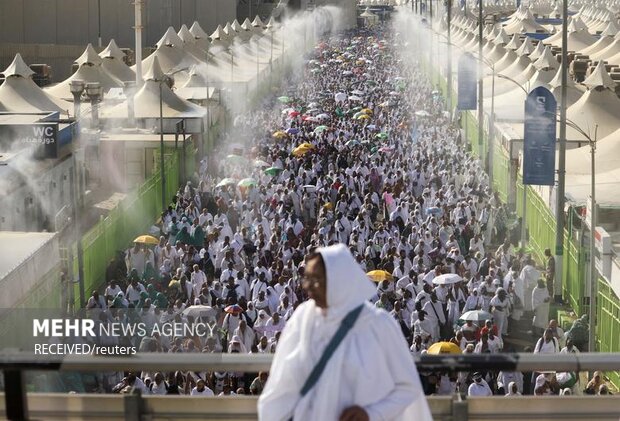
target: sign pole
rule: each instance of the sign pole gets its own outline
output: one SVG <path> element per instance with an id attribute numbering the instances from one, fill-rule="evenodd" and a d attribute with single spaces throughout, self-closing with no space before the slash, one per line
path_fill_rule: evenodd
<path id="1" fill-rule="evenodd" d="M 588 315 L 590 328 L 588 334 L 588 352 L 596 352 L 596 308 L 598 280 L 596 266 L 595 245 L 597 204 L 596 206 L 595 185 L 596 176 L 595 167 L 596 141 L 596 137 L 594 141 L 590 140 L 591 156 L 591 215 L 590 252 L 590 296 L 589 311 Z"/>

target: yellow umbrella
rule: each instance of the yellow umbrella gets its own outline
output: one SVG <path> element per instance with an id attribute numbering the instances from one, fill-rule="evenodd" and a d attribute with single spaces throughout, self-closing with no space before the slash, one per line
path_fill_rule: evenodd
<path id="1" fill-rule="evenodd" d="M 374 270 L 367 273 L 367 274 L 373 282 L 381 282 L 385 280 L 392 280 L 393 276 L 388 272 L 384 270 Z"/>
<path id="2" fill-rule="evenodd" d="M 373 111 L 372 110 L 368 108 L 365 108 L 361 110 L 361 112 L 367 114 L 372 115 L 373 113 Z"/>
<path id="3" fill-rule="evenodd" d="M 330 210 L 333 209 L 333 204 L 330 202 L 329 202 L 325 204 L 324 203 L 323 208 Z"/>
<path id="4" fill-rule="evenodd" d="M 285 132 L 281 131 L 277 131 L 273 133 L 273 137 L 279 139 L 286 138 L 287 136 L 287 134 Z"/>
<path id="5" fill-rule="evenodd" d="M 313 144 L 306 142 L 299 145 L 298 148 L 315 149 L 315 146 Z"/>
<path id="6" fill-rule="evenodd" d="M 302 156 L 308 153 L 308 152 L 312 151 L 312 148 L 304 147 L 303 146 L 299 146 L 292 151 L 293 156 L 298 157 Z"/>
<path id="7" fill-rule="evenodd" d="M 445 354 L 462 354 L 461 350 L 459 346 L 451 342 L 437 342 L 429 347 L 427 353 L 432 355 Z"/>
<path id="8" fill-rule="evenodd" d="M 357 117 L 358 120 L 367 120 L 371 118 L 369 115 L 365 114 L 362 114 Z"/>
<path id="9" fill-rule="evenodd" d="M 141 235 L 134 240 L 134 243 L 146 244 L 155 245 L 159 244 L 159 240 L 156 238 L 152 236 L 148 235 Z"/>

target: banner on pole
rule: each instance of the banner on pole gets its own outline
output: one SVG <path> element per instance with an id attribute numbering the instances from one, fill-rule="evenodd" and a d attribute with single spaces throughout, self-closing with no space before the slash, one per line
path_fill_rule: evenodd
<path id="1" fill-rule="evenodd" d="M 556 117 L 557 103 L 552 93 L 544 87 L 537 87 L 530 92 L 525 103 L 524 140 L 523 183 L 527 185 L 554 185 L 555 175 L 556 129 Z"/>
<path id="2" fill-rule="evenodd" d="M 458 65 L 458 101 L 457 108 L 461 110 L 473 110 L 477 108 L 477 69 L 476 62 L 470 54 L 464 54 L 459 58 Z"/>

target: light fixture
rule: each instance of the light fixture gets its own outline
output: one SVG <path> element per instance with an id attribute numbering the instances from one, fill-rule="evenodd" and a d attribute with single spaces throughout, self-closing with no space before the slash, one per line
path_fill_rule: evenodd
<path id="1" fill-rule="evenodd" d="M 80 113 L 81 97 L 85 89 L 85 85 L 84 81 L 80 80 L 73 80 L 69 83 L 70 87 L 70 91 L 74 98 L 74 118 L 77 120 Z"/>

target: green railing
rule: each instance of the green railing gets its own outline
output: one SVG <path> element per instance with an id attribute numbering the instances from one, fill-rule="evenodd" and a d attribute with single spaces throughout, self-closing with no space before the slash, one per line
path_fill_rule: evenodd
<path id="1" fill-rule="evenodd" d="M 597 345 L 597 349 L 601 352 L 620 352 L 620 299 L 615 295 L 608 282 L 603 279 L 598 279 L 597 311 L 596 337 Z M 606 373 L 611 381 L 618 387 L 620 387 L 620 371 Z"/>
<path id="2" fill-rule="evenodd" d="M 161 175 L 158 170 L 132 194 L 126 198 L 105 218 L 98 223 L 82 237 L 84 272 L 84 287 L 86 296 L 89 296 L 91 291 L 100 288 L 104 282 L 106 269 L 111 259 L 115 257 L 117 251 L 126 249 L 129 243 L 137 236 L 145 232 L 153 223 L 161 212 L 161 194 L 162 184 Z M 177 192 L 180 182 L 179 152 L 172 150 L 165 164 L 166 186 L 166 200 L 170 201 Z M 76 299 L 75 306 L 80 307 L 78 286 L 76 285 L 75 295 Z M 75 268 L 78 262 L 73 262 Z M 189 154 L 193 157 L 195 153 Z"/>
<path id="3" fill-rule="evenodd" d="M 493 182 L 494 188 L 499 194 L 500 198 L 504 203 L 508 202 L 510 191 L 510 175 L 511 163 L 507 153 L 502 146 L 494 142 L 493 157 Z"/>

